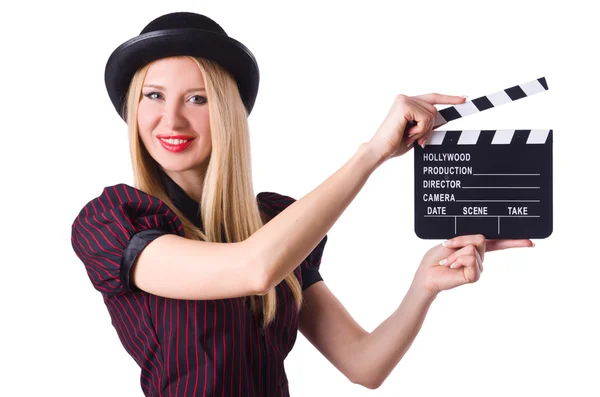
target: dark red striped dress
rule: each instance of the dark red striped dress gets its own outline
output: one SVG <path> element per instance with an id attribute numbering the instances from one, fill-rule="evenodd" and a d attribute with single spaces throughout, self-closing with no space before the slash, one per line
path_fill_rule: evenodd
<path id="1" fill-rule="evenodd" d="M 260 320 L 253 315 L 243 298 L 198 301 L 163 298 L 141 290 L 131 283 L 129 275 L 133 262 L 142 249 L 155 238 L 167 233 L 184 235 L 181 221 L 162 201 L 124 183 L 106 187 L 100 196 L 93 199 L 82 208 L 72 225 L 72 247 L 83 263 L 94 288 L 101 292 L 122 345 L 141 368 L 141 387 L 145 396 L 289 396 L 284 360 L 294 345 L 298 329 L 298 313 L 291 291 L 284 281 L 277 286 L 277 312 L 273 322 L 263 330 Z M 322 279 L 318 269 L 327 239 L 326 235 L 306 259 L 294 270 L 304 290 Z M 161 176 L 175 205 L 198 226 L 202 228 L 198 203 L 191 199 L 171 178 L 161 172 Z M 292 198 L 272 192 L 262 192 L 257 195 L 259 207 L 269 220 L 293 202 Z"/>

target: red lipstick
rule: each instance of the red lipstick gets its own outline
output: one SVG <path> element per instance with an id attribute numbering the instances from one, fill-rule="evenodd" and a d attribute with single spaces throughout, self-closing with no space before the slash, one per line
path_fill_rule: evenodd
<path id="1" fill-rule="evenodd" d="M 157 139 L 158 139 L 162 147 L 171 152 L 180 152 L 184 150 L 190 146 L 194 139 L 188 136 L 182 135 L 157 135 Z M 177 139 L 186 140 L 185 142 L 178 144 L 173 144 L 163 141 L 163 139 Z"/>
<path id="2" fill-rule="evenodd" d="M 176 135 L 162 134 L 158 134 L 157 137 L 158 138 L 170 139 L 168 138 L 177 139 L 183 139 L 187 140 L 189 139 L 193 139 L 193 137 L 184 135 Z"/>

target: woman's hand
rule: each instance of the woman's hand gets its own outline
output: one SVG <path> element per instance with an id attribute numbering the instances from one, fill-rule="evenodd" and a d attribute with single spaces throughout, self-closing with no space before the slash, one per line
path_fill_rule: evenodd
<path id="1" fill-rule="evenodd" d="M 432 93 L 423 95 L 410 97 L 402 94 L 397 96 L 388 114 L 369 143 L 375 152 L 381 155 L 384 161 L 390 158 L 402 155 L 411 149 L 416 140 L 419 145 L 423 144 L 432 130 L 437 110 L 434 104 L 459 104 L 464 102 L 466 98 L 461 96 L 451 96 Z"/>
<path id="2" fill-rule="evenodd" d="M 530 239 L 510 240 L 488 240 L 482 235 L 467 235 L 456 237 L 432 248 L 426 253 L 417 271 L 413 284 L 432 296 L 436 295 L 443 290 L 447 290 L 464 284 L 476 282 L 480 277 L 482 271 L 485 252 L 510 248 L 523 247 L 533 247 L 534 243 Z"/>

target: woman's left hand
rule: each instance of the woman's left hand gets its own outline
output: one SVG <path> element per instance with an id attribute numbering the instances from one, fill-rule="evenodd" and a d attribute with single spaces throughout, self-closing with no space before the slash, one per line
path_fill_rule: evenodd
<path id="1" fill-rule="evenodd" d="M 485 252 L 520 247 L 533 247 L 534 243 L 530 239 L 507 240 L 486 240 L 485 236 L 479 235 L 467 235 L 455 237 L 430 249 L 425 255 L 415 275 L 414 284 L 425 289 L 427 293 L 433 296 L 444 290 L 448 290 L 464 284 L 476 282 L 483 271 L 483 264 Z"/>

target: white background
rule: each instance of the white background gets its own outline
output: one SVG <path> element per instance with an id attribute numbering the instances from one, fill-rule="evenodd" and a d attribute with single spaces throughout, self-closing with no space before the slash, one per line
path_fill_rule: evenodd
<path id="1" fill-rule="evenodd" d="M 83 205 L 109 185 L 132 180 L 125 125 L 115 112 L 104 88 L 104 65 L 112 50 L 162 13 L 191 10 L 209 16 L 256 54 L 262 76 L 256 105 L 250 117 L 255 191 L 275 191 L 300 199 L 350 159 L 359 144 L 371 138 L 398 93 L 414 95 L 430 92 L 476 97 L 545 76 L 551 90 L 453 122 L 448 129 L 554 129 L 554 233 L 531 249 L 516 249 L 487 254 L 483 276 L 477 283 L 442 293 L 433 304 L 420 333 L 403 360 L 379 389 L 372 391 L 349 382 L 301 336 L 286 362 L 292 396 L 325 395 L 362 396 L 599 396 L 598 254 L 598 174 L 599 168 L 598 107 L 598 22 L 587 2 L 504 1 L 500 2 L 425 1 L 351 2 L 302 1 L 292 5 L 275 2 L 194 1 L 30 2 L 1 6 L 2 148 L 2 327 L 2 394 L 17 396 L 142 396 L 138 367 L 121 346 L 100 295 L 93 287 L 70 245 L 70 225 Z M 362 326 L 371 331 L 399 306 L 424 252 L 439 241 L 420 240 L 413 232 L 413 151 L 385 164 L 372 175 L 362 191 L 330 231 L 321 270 L 328 285 Z"/>

